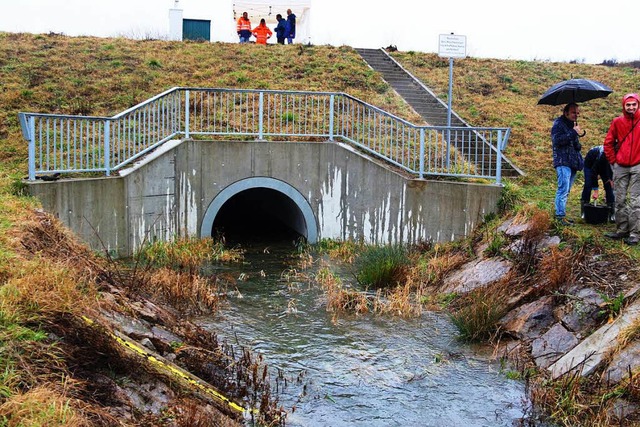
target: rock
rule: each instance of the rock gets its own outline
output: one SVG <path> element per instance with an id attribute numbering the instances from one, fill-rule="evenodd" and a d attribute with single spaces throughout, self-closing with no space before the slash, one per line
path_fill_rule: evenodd
<path id="1" fill-rule="evenodd" d="M 611 324 L 606 324 L 601 327 L 595 332 L 583 340 L 579 345 L 574 348 L 555 363 L 549 367 L 553 377 L 556 378 L 576 368 L 580 365 L 581 375 L 586 376 L 591 374 L 600 364 L 606 356 L 618 343 L 617 338 L 621 331 L 628 327 L 640 318 L 640 301 L 636 301 L 626 308 L 624 312 Z"/>
<path id="2" fill-rule="evenodd" d="M 600 305 L 605 302 L 602 297 L 594 290 L 590 288 L 585 288 L 577 291 L 574 298 L 569 305 L 567 314 L 562 317 L 562 321 L 565 327 L 571 331 L 576 333 L 584 337 L 588 331 L 596 327 L 599 321 L 600 314 L 601 310 Z"/>
<path id="3" fill-rule="evenodd" d="M 446 293 L 467 293 L 477 288 L 484 287 L 500 279 L 508 273 L 512 267 L 512 262 L 503 259 L 491 258 L 490 259 L 476 260 L 469 262 L 463 266 L 444 280 L 444 285 L 441 292 Z"/>
<path id="4" fill-rule="evenodd" d="M 532 339 L 540 335 L 542 331 L 546 329 L 555 322 L 553 314 L 554 305 L 552 296 L 547 296 L 538 300 L 525 304 L 510 312 L 500 321 L 503 331 L 519 339 Z"/>
<path id="5" fill-rule="evenodd" d="M 553 246 L 558 246 L 561 241 L 559 236 L 544 236 L 541 240 L 537 242 L 535 248 L 538 252 L 549 248 Z M 520 254 L 526 250 L 523 239 L 518 239 L 512 243 L 508 246 L 507 250 L 516 255 Z"/>
<path id="6" fill-rule="evenodd" d="M 561 240 L 559 236 L 548 236 L 544 238 L 539 242 L 538 249 L 542 250 L 557 246 L 561 243 Z"/>
<path id="7" fill-rule="evenodd" d="M 109 320 L 112 324 L 117 325 L 120 330 L 127 335 L 131 336 L 132 335 L 143 337 L 151 337 L 151 327 L 148 322 L 138 319 L 129 317 L 117 312 L 102 312 L 103 316 Z"/>
<path id="8" fill-rule="evenodd" d="M 182 342 L 184 340 L 177 335 L 161 327 L 153 326 L 151 331 L 155 340 L 160 340 L 170 345 L 174 343 Z"/>
<path id="9" fill-rule="evenodd" d="M 630 415 L 637 413 L 640 408 L 638 405 L 625 399 L 620 398 L 615 400 L 612 407 L 608 412 L 612 416 L 619 421 L 621 426 L 624 425 L 628 425 L 621 422 L 624 420 Z"/>
<path id="10" fill-rule="evenodd" d="M 508 236 L 513 237 L 521 236 L 529 227 L 529 223 L 515 223 L 514 218 L 510 218 L 498 227 L 496 231 L 506 233 L 504 234 Z"/>
<path id="11" fill-rule="evenodd" d="M 123 388 L 128 397 L 129 401 L 140 411 L 144 413 L 149 412 L 155 415 L 161 414 L 171 400 L 175 399 L 175 393 L 165 384 L 159 381 L 153 381 L 136 385 L 124 385 Z"/>
<path id="12" fill-rule="evenodd" d="M 629 376 L 629 368 L 634 375 L 635 375 L 640 364 L 640 341 L 635 341 L 628 345 L 614 356 L 605 371 L 604 375 L 604 379 L 613 384 L 616 384 Z"/>
<path id="13" fill-rule="evenodd" d="M 138 301 L 131 303 L 131 308 L 135 310 L 138 316 L 144 319 L 154 323 L 166 324 L 175 321 L 174 316 L 166 309 L 159 306 L 148 300 Z"/>
<path id="14" fill-rule="evenodd" d="M 559 323 L 557 323 L 544 334 L 533 341 L 532 346 L 531 353 L 535 360 L 537 367 L 545 368 L 549 366 L 561 357 L 568 351 L 577 345 L 579 342 L 575 335 L 567 330 Z"/>
<path id="15" fill-rule="evenodd" d="M 139 343 L 148 349 L 149 349 L 155 352 L 157 350 L 151 340 L 147 338 L 143 338 Z"/>

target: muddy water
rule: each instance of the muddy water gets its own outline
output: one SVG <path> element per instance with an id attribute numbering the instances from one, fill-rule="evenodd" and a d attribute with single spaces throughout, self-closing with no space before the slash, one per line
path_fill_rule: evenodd
<path id="1" fill-rule="evenodd" d="M 272 372 L 272 386 L 276 387 L 277 370 L 281 370 L 288 382 L 277 381 L 279 401 L 288 412 L 286 426 L 517 426 L 529 407 L 523 382 L 508 379 L 487 350 L 459 343 L 456 339 L 456 329 L 444 315 L 431 312 L 424 313 L 420 318 L 410 320 L 366 315 L 356 316 L 342 316 L 336 320 L 326 310 L 322 293 L 303 279 L 293 280 L 282 275 L 290 266 L 284 253 L 270 249 L 268 254 L 261 250 L 249 252 L 243 265 L 215 267 L 217 272 L 243 278 L 237 284 L 240 295 L 232 296 L 229 305 L 216 318 L 203 320 L 206 325 L 231 342 L 246 346 L 263 355 Z M 343 280 L 351 280 L 346 271 Z M 313 268 L 304 272 L 313 275 Z"/>

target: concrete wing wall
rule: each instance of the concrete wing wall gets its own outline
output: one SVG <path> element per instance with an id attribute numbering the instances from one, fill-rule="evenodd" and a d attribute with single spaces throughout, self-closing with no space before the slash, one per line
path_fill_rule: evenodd
<path id="1" fill-rule="evenodd" d="M 51 182 L 37 181 L 28 183 L 31 194 L 40 200 L 45 211 L 52 213 L 93 249 L 99 251 L 106 251 L 115 256 L 120 256 L 132 252 L 129 240 L 128 223 L 124 180 L 117 177 L 108 178 L 74 179 L 67 179 Z"/>

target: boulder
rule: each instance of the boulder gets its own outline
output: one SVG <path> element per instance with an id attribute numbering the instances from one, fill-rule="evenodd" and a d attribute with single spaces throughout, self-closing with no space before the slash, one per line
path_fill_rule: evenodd
<path id="1" fill-rule="evenodd" d="M 510 218 L 498 227 L 497 230 L 499 232 L 503 232 L 506 236 L 515 237 L 520 236 L 531 226 L 527 223 L 523 223 L 515 222 L 515 218 Z"/>
<path id="2" fill-rule="evenodd" d="M 566 328 L 582 337 L 587 335 L 587 332 L 598 326 L 601 315 L 601 305 L 605 300 L 594 290 L 590 288 L 585 288 L 577 291 L 567 308 L 567 312 L 562 318 L 562 322 Z"/>
<path id="3" fill-rule="evenodd" d="M 467 263 L 444 280 L 444 285 L 440 292 L 447 293 L 456 293 L 460 294 L 469 292 L 477 288 L 484 287 L 500 279 L 508 273 L 512 268 L 512 263 L 507 260 L 496 258 L 475 260 Z"/>
<path id="4" fill-rule="evenodd" d="M 575 335 L 570 332 L 559 323 L 557 323 L 544 334 L 532 342 L 532 346 L 531 353 L 538 367 L 545 368 L 549 366 L 578 344 L 579 342 Z"/>
<path id="5" fill-rule="evenodd" d="M 525 304 L 509 312 L 500 322 L 501 327 L 503 331 L 519 339 L 532 339 L 538 336 L 551 325 L 556 321 L 553 314 L 554 306 L 552 296 L 547 296 L 526 304 Z"/>
<path id="6" fill-rule="evenodd" d="M 616 384 L 629 376 L 629 371 L 630 369 L 633 375 L 637 374 L 638 368 L 640 364 L 640 341 L 634 341 L 628 345 L 614 356 L 606 369 L 604 373 L 604 378 L 611 383 Z"/>

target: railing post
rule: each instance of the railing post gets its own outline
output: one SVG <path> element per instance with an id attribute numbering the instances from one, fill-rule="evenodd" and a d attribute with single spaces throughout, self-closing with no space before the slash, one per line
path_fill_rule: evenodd
<path id="1" fill-rule="evenodd" d="M 35 117 L 31 115 L 28 119 L 29 135 L 29 144 L 28 148 L 29 158 L 28 162 L 29 172 L 29 180 L 31 181 L 35 180 L 35 151 L 36 153 L 35 146 Z"/>
<path id="2" fill-rule="evenodd" d="M 189 90 L 185 90 L 185 137 L 187 140 L 190 136 L 190 124 L 189 122 L 190 118 L 189 114 L 190 110 L 189 105 Z"/>
<path id="3" fill-rule="evenodd" d="M 503 139 L 502 130 L 498 130 L 497 143 L 497 151 L 496 178 L 496 183 L 497 185 L 501 185 L 501 169 L 502 159 Z"/>
<path id="4" fill-rule="evenodd" d="M 424 159 L 425 147 L 425 129 L 421 127 L 420 132 L 420 147 L 419 151 L 420 155 L 419 164 L 419 177 L 421 180 L 424 176 L 424 167 L 425 163 Z"/>
<path id="5" fill-rule="evenodd" d="M 330 102 L 329 123 L 329 140 L 332 141 L 334 140 L 334 101 L 335 97 L 332 93 L 330 96 Z"/>
<path id="6" fill-rule="evenodd" d="M 263 140 L 263 125 L 264 103 L 264 92 L 261 91 L 259 94 L 259 131 L 258 138 L 259 140 Z"/>
<path id="7" fill-rule="evenodd" d="M 106 177 L 110 175 L 110 120 L 106 119 L 104 126 L 104 163 Z"/>

